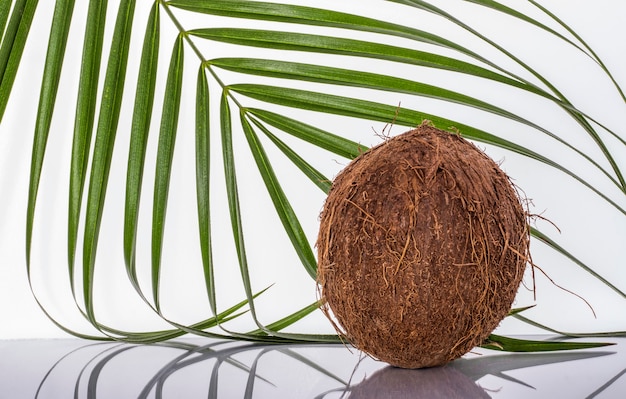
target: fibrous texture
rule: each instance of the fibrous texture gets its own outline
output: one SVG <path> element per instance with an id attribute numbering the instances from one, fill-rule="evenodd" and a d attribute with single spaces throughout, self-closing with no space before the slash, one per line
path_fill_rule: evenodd
<path id="1" fill-rule="evenodd" d="M 446 132 L 424 123 L 417 128 L 389 139 L 356 158 L 335 178 L 322 212 L 318 240 L 318 281 L 325 312 L 334 320 L 337 327 L 354 346 L 389 364 L 406 368 L 417 368 L 441 365 L 461 356 L 484 341 L 509 311 L 521 281 L 528 258 L 529 232 L 526 214 L 517 192 L 507 176 L 492 159 L 474 145 L 457 134 Z"/>

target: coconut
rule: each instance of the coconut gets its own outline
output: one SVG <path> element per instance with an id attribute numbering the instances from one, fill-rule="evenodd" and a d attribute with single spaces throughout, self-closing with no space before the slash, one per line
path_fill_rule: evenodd
<path id="1" fill-rule="evenodd" d="M 377 359 L 402 368 L 418 368 L 442 365 L 463 355 L 484 341 L 508 313 L 522 279 L 528 259 L 529 232 L 527 216 L 517 191 L 507 175 L 481 150 L 458 134 L 440 130 L 425 122 L 417 128 L 389 139 L 358 156 L 336 176 L 322 210 L 317 244 L 318 258 L 318 284 L 323 310 L 341 334 L 357 348 Z"/>

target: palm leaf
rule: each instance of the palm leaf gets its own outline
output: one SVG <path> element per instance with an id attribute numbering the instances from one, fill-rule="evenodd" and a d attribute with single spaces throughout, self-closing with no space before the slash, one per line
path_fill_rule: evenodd
<path id="1" fill-rule="evenodd" d="M 262 121 L 281 130 L 286 133 L 345 158 L 352 159 L 368 149 L 367 147 L 348 139 L 319 128 L 273 112 L 261 109 L 252 108 L 248 108 L 247 112 Z"/>
<path id="2" fill-rule="evenodd" d="M 343 88 L 363 89 L 370 93 L 393 93 L 408 98 L 428 98 L 515 123 L 521 131 L 539 133 L 575 155 L 623 194 L 626 188 L 615 150 L 602 139 L 604 131 L 626 144 L 618 134 L 578 108 L 556 86 L 528 64 L 452 14 L 422 0 L 390 0 L 412 12 L 417 9 L 444 18 L 501 53 L 534 79 L 529 79 L 444 35 L 374 18 L 320 8 L 258 1 L 211 1 L 185 0 L 155 1 L 149 10 L 133 97 L 124 91 L 132 29 L 135 23 L 135 0 L 120 1 L 107 60 L 102 59 L 105 42 L 107 1 L 90 0 L 85 24 L 71 155 L 68 230 L 68 267 L 71 293 L 79 313 L 107 339 L 123 339 L 135 342 L 154 342 L 188 333 L 216 337 L 228 336 L 252 341 L 275 342 L 312 341 L 337 342 L 337 336 L 288 333 L 282 330 L 311 313 L 318 304 L 309 304 L 269 325 L 260 322 L 251 270 L 256 260 L 247 258 L 246 241 L 256 238 L 247 227 L 239 195 L 238 171 L 255 168 L 303 272 L 315 278 L 316 262 L 309 236 L 284 189 L 268 146 L 276 147 L 309 182 L 326 193 L 330 188 L 330 179 L 289 140 L 351 160 L 368 148 L 343 135 L 304 121 L 298 115 L 330 115 L 412 127 L 427 118 L 440 128 L 455 127 L 465 137 L 510 151 L 555 169 L 595 193 L 619 213 L 626 214 L 622 201 L 602 190 L 603 185 L 537 149 L 523 145 L 523 135 L 506 138 L 467 123 L 415 109 L 342 95 Z M 165 316 L 161 310 L 162 251 L 167 238 L 166 221 L 172 169 L 178 158 L 175 150 L 185 75 L 183 54 L 187 45 L 198 62 L 195 99 L 195 181 L 199 248 L 210 317 L 203 316 L 201 323 L 182 323 Z M 102 324 L 96 314 L 94 292 L 98 246 L 107 193 L 114 147 L 120 144 L 116 136 L 124 99 L 134 101 L 126 176 L 123 252 L 129 282 L 148 308 L 172 328 L 158 331 L 130 332 Z M 569 134 L 554 130 L 496 104 L 426 80 L 421 81 L 362 70 L 358 67 L 342 68 L 328 64 L 322 56 L 319 63 L 288 61 L 297 53 L 348 59 L 376 60 L 382 64 L 431 69 L 522 93 L 556 106 L 593 140 L 601 155 L 571 143 Z M 57 0 L 40 94 L 31 167 L 26 235 L 27 271 L 30 280 L 36 202 L 70 25 L 73 19 L 74 0 Z M 222 287 L 216 279 L 216 267 L 214 256 L 213 234 L 223 235 L 223 227 L 213 224 L 211 160 L 218 148 L 220 143 L 231 234 L 245 299 L 222 313 L 217 304 Z M 4 32 L 0 49 L 0 117 L 5 109 L 37 1 L 17 0 L 11 13 L 10 2 L 0 4 L 0 31 Z M 597 54 L 560 18 L 535 2 L 530 2 L 557 25 L 553 27 L 499 2 L 474 0 L 477 7 L 488 7 L 507 17 L 518 19 L 584 54 L 601 69 L 624 99 L 622 90 Z M 150 287 L 151 295 L 144 293 L 137 271 L 139 217 L 145 167 L 154 167 L 155 176 L 152 206 Z M 163 31 L 162 16 L 175 26 L 172 55 L 166 74 L 161 107 L 154 107 L 159 85 L 159 57 Z M 624 298 L 622 290 L 561 245 L 534 228 L 533 236 Z M 213 45 L 236 45 L 266 51 L 277 58 L 214 55 Z M 247 306 L 256 330 L 238 333 L 224 325 Z M 558 347 L 491 337 L 505 350 L 550 350 Z M 220 25 L 221 21 L 251 21 L 275 22 L 275 31 Z M 152 120 L 161 120 L 154 164 L 147 157 Z M 33 290 L 36 300 L 53 322 L 69 333 L 89 338 L 94 336 L 68 329 L 48 312 Z M 189 30 L 183 16 L 196 15 L 207 23 Z M 251 166 L 238 162 L 240 151 L 249 151 L 255 163 Z M 240 134 L 248 145 L 242 149 L 234 145 Z M 304 26 L 318 29 L 318 34 L 297 31 Z M 446 56 L 422 48 L 446 49 Z M 329 35 L 339 28 L 345 35 Z M 220 328 L 223 333 L 210 332 L 211 328 Z M 210 98 L 219 95 L 216 106 Z M 228 81 L 234 74 L 240 81 Z M 390 38 L 401 39 L 388 44 Z"/>
<path id="3" fill-rule="evenodd" d="M 617 186 L 624 190 L 618 181 L 614 179 L 610 173 L 603 168 L 593 159 L 581 150 L 573 146 L 560 136 L 545 129 L 529 120 L 494 105 L 466 95 L 439 87 L 397 77 L 316 65 L 271 60 L 249 59 L 236 58 L 238 59 L 223 59 L 211 60 L 210 64 L 232 71 L 255 75 L 275 77 L 358 87 L 385 91 L 402 93 L 431 98 L 474 108 L 526 125 L 543 133 L 557 141 L 565 147 L 572 150 L 600 171 Z"/>
<path id="4" fill-rule="evenodd" d="M 72 10 L 73 1 L 59 2 L 55 10 L 53 23 L 51 28 L 50 41 L 55 45 L 49 46 L 45 64 L 34 136 L 34 140 L 31 161 L 30 187 L 27 211 L 27 228 L 26 237 L 27 259 L 27 268 L 30 263 L 30 250 L 32 239 L 32 233 L 37 194 L 50 127 L 51 120 L 54 108 L 63 58 Z"/>
<path id="5" fill-rule="evenodd" d="M 124 255 L 129 278 L 137 291 L 141 291 L 137 280 L 136 267 L 136 247 L 137 225 L 148 137 L 150 132 L 150 122 L 153 109 L 158 62 L 160 16 L 158 7 L 154 6 L 151 11 L 146 30 L 138 77 L 130 139 L 126 184 L 124 236 Z"/>
<path id="6" fill-rule="evenodd" d="M 196 182 L 198 213 L 198 223 L 204 276 L 206 289 L 211 310 L 213 314 L 217 314 L 216 293 L 211 233 L 210 186 L 210 157 L 211 143 L 209 122 L 210 124 L 208 82 L 203 65 L 198 72 L 196 95 Z"/>
<path id="7" fill-rule="evenodd" d="M 529 0 L 529 2 L 542 11 L 567 31 L 580 45 L 555 31 L 545 25 L 540 23 L 536 20 L 529 18 L 523 14 L 494 2 L 485 2 L 487 6 L 493 7 L 495 4 L 496 8 L 511 15 L 524 20 L 560 38 L 564 41 L 569 43 L 574 47 L 585 53 L 598 64 L 610 79 L 623 100 L 626 102 L 626 97 L 622 89 L 609 70 L 598 55 L 594 51 L 572 28 L 545 7 L 533 0 Z"/>
<path id="8" fill-rule="evenodd" d="M 12 4 L 12 2 L 6 1 L 1 4 L 0 5 L 0 37 L 4 36 L 6 25 L 8 19 Z"/>
<path id="9" fill-rule="evenodd" d="M 557 334 L 560 336 L 581 338 L 596 337 L 622 337 L 626 336 L 626 331 L 613 331 L 591 332 L 573 332 L 560 330 L 535 321 L 520 314 L 516 314 L 512 316 L 530 325 L 538 328 L 542 330 Z"/>
<path id="10" fill-rule="evenodd" d="M 462 132 L 465 137 L 498 146 L 523 155 L 551 166 L 563 172 L 576 180 L 594 192 L 623 214 L 626 212 L 619 204 L 597 189 L 593 185 L 560 164 L 529 149 L 476 128 L 433 115 L 407 109 L 400 109 L 396 107 L 370 101 L 327 94 L 279 87 L 244 84 L 230 85 L 230 90 L 255 99 L 278 105 L 287 106 L 327 113 L 331 113 L 358 118 L 381 121 L 395 120 L 396 125 L 415 126 L 417 121 L 428 119 L 438 128 L 446 129 L 452 126 Z"/>
<path id="11" fill-rule="evenodd" d="M 232 140 L 232 128 L 230 116 L 230 107 L 228 103 L 227 92 L 224 92 L 221 97 L 220 108 L 220 122 L 222 147 L 223 165 L 225 177 L 231 226 L 233 236 L 242 280 L 246 297 L 251 307 L 251 314 L 256 324 L 262 328 L 256 317 L 256 310 L 255 310 L 251 284 L 245 247 L 239 198 L 238 194 L 236 173 L 233 147 Z"/>
<path id="12" fill-rule="evenodd" d="M 586 50 L 580 46 L 575 42 L 557 31 L 531 17 L 517 10 L 492 0 L 467 0 L 469 1 L 495 10 L 521 20 L 549 33 L 549 34 L 559 38 L 559 39 L 583 52 Z M 536 3 L 535 5 L 539 7 Z"/>
<path id="13" fill-rule="evenodd" d="M 317 272 L 317 263 L 305 234 L 294 211 L 281 187 L 260 141 L 249 122 L 248 122 L 242 114 L 241 122 L 245 135 L 257 165 L 273 203 L 277 213 L 303 265 L 311 277 L 315 280 Z"/>
<path id="14" fill-rule="evenodd" d="M 222 147 L 222 151 L 227 192 L 229 197 L 228 201 L 231 224 L 240 271 L 246 297 L 250 307 L 250 313 L 254 322 L 260 330 L 270 335 L 280 336 L 270 331 L 258 320 L 254 303 L 254 299 L 248 261 L 246 253 L 241 211 L 237 185 L 237 179 L 232 138 L 232 128 L 230 116 L 230 106 L 225 91 L 221 97 L 220 112 Z M 229 331 L 234 337 L 245 338 L 251 334 L 243 334 Z"/>
<path id="15" fill-rule="evenodd" d="M 279 22 L 285 22 L 302 25 L 310 25 L 345 29 L 351 31 L 359 31 L 383 34 L 430 44 L 445 48 L 454 50 L 477 60 L 515 79 L 523 81 L 521 78 L 458 43 L 432 33 L 406 26 L 366 17 L 330 10 L 293 5 L 258 2 L 236 1 L 219 1 L 208 4 L 194 0 L 168 1 L 168 5 L 184 9 L 203 13 L 241 18 Z M 542 27 L 565 40 L 567 39 L 543 25 L 536 23 Z M 423 8 L 431 11 L 436 10 L 443 12 L 435 7 L 430 6 Z M 415 2 L 415 5 L 423 2 Z"/>
<path id="16" fill-rule="evenodd" d="M 417 50 L 378 43 L 337 37 L 287 32 L 251 29 L 229 28 L 208 28 L 188 31 L 190 35 L 221 42 L 261 48 L 321 53 L 377 59 L 457 72 L 491 80 L 548 97 L 551 96 L 537 88 L 471 63 L 457 59 Z"/>
<path id="17" fill-rule="evenodd" d="M 614 345 L 610 343 L 572 342 L 546 341 L 537 341 L 522 339 L 518 339 L 491 334 L 487 342 L 486 342 L 481 346 L 487 349 L 492 349 L 513 352 L 532 352 L 555 351 L 595 348 Z"/>
<path id="18" fill-rule="evenodd" d="M 156 309 L 160 309 L 159 296 L 159 285 L 161 254 L 165 224 L 165 218 L 170 179 L 180 106 L 180 100 L 182 89 L 183 50 L 182 41 L 182 36 L 176 41 L 173 49 L 163 105 L 160 136 L 156 167 L 153 214 L 152 243 L 152 277 L 153 297 Z"/>
<path id="19" fill-rule="evenodd" d="M 546 86 L 553 93 L 558 97 L 557 101 L 571 117 L 577 121 L 593 139 L 611 165 L 615 174 L 620 182 L 622 189 L 626 189 L 626 183 L 620 169 L 609 150 L 588 120 L 579 111 L 572 107 L 572 105 L 558 89 L 553 84 L 534 69 L 511 52 L 499 45 L 493 40 L 479 33 L 479 32 L 452 15 L 429 3 L 419 0 L 387 0 L 394 2 L 403 4 L 433 13 L 449 20 L 489 44 L 529 72 Z M 478 4 L 491 7 L 506 14 L 520 18 L 521 14 L 507 7 L 501 5 L 494 1 L 476 1 Z M 549 32 L 554 35 L 554 31 L 548 28 L 544 28 L 544 25 L 531 18 L 525 17 L 522 19 Z M 564 39 L 566 43 L 573 45 L 579 49 L 583 50 L 570 40 Z M 557 37 L 563 39 L 562 35 L 556 34 Z M 610 74 L 608 74 L 614 83 L 615 81 Z M 616 84 L 620 92 L 619 85 Z M 607 72 L 606 67 L 603 71 Z"/>
<path id="20" fill-rule="evenodd" d="M 0 122 L 4 114 L 22 56 L 35 11 L 39 0 L 16 0 L 7 23 L 8 13 L 12 2 L 5 0 L 0 8 L 0 25 L 3 29 L 0 30 L 3 34 L 0 46 Z"/>
<path id="21" fill-rule="evenodd" d="M 87 22 L 84 38 L 82 59 L 75 119 L 70 175 L 69 213 L 68 228 L 69 232 L 68 245 L 68 253 L 69 271 L 72 287 L 74 287 L 74 270 L 76 246 L 82 202 L 87 174 L 87 170 L 94 123 L 101 56 L 102 52 L 106 9 L 101 3 L 92 0 L 88 9 Z"/>
<path id="22" fill-rule="evenodd" d="M 320 188 L 324 193 L 328 193 L 331 185 L 330 180 L 301 157 L 291 148 L 284 142 L 275 135 L 257 119 L 253 117 L 252 122 L 271 140 L 273 144 L 285 154 L 289 160 L 303 172 L 306 177 Z"/>
<path id="23" fill-rule="evenodd" d="M 112 155 L 119 116 L 126 71 L 130 36 L 134 7 L 134 1 L 127 0 L 120 4 L 112 45 L 107 67 L 96 133 L 89 185 L 88 197 L 86 207 L 83 258 L 83 296 L 87 316 L 92 323 L 96 324 L 93 299 L 93 285 L 97 245 L 107 187 Z"/>

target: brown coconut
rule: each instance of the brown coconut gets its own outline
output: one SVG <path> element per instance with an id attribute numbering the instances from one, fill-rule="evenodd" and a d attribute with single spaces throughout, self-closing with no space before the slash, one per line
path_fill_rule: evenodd
<path id="1" fill-rule="evenodd" d="M 322 211 L 318 241 L 318 281 L 324 310 L 339 330 L 354 346 L 376 358 L 398 367 L 417 368 L 441 365 L 461 356 L 483 342 L 507 314 L 520 284 L 528 258 L 529 232 L 526 214 L 516 190 L 506 174 L 482 151 L 459 135 L 443 131 L 424 123 L 417 128 L 389 139 L 354 159 L 335 179 Z"/>

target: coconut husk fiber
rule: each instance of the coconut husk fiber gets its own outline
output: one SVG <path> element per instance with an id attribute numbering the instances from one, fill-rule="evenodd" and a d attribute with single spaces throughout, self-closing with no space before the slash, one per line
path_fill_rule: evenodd
<path id="1" fill-rule="evenodd" d="M 322 210 L 317 244 L 318 256 L 318 281 L 323 310 L 350 343 L 373 357 L 402 368 L 421 368 L 441 365 L 461 356 L 483 342 L 508 313 L 522 279 L 528 259 L 529 231 L 526 214 L 517 192 L 507 175 L 482 151 L 459 135 L 440 130 L 425 122 L 415 129 L 389 139 L 357 157 L 336 177 Z"/>

